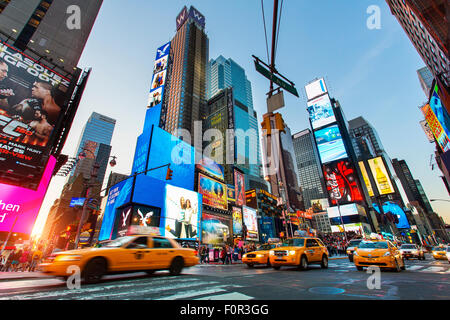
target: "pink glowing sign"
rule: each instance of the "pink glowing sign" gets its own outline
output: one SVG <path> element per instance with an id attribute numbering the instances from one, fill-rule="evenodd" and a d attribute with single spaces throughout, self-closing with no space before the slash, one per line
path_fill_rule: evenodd
<path id="1" fill-rule="evenodd" d="M 0 184 L 0 232 L 9 232 L 17 216 L 17 221 L 12 232 L 18 233 L 31 234 L 33 228 L 52 176 L 52 173 L 56 164 L 56 159 L 51 156 L 48 162 L 37 190 L 33 190 L 15 186 L 3 184 Z"/>

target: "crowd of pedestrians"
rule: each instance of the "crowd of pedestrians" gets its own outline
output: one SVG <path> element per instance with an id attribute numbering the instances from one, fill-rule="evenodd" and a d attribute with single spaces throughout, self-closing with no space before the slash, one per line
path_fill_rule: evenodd
<path id="1" fill-rule="evenodd" d="M 230 264 L 237 263 L 241 260 L 243 255 L 248 252 L 254 251 L 258 248 L 255 244 L 251 243 L 250 244 L 240 245 L 240 246 L 236 244 L 232 246 L 230 245 L 225 245 L 218 248 L 212 248 L 206 245 L 201 245 L 198 250 L 201 264 L 205 263 L 209 263 L 216 262 L 224 264 Z M 212 252 L 214 257 L 214 251 L 218 251 L 218 255 L 217 259 L 211 259 L 210 254 Z"/>
<path id="2" fill-rule="evenodd" d="M 326 234 L 319 237 L 327 248 L 330 256 L 339 255 L 346 255 L 346 250 L 348 246 L 347 240 L 350 241 L 350 240 L 360 238 L 359 234 L 352 231 L 348 231 L 350 232 L 346 232 L 346 236 L 341 233 Z"/>
<path id="3" fill-rule="evenodd" d="M 36 270 L 36 266 L 41 262 L 43 255 L 43 251 L 42 246 L 37 246 L 34 250 L 30 247 L 27 246 L 22 249 L 17 249 L 10 251 L 5 250 L 0 258 L 0 271 L 3 272 L 33 272 Z"/>

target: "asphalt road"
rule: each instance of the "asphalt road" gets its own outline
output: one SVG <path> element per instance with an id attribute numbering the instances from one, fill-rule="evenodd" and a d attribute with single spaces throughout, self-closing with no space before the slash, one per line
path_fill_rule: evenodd
<path id="1" fill-rule="evenodd" d="M 309 300 L 361 300 L 396 300 L 417 299 L 450 300 L 450 264 L 446 261 L 437 261 L 429 257 L 426 261 L 410 260 L 406 261 L 407 269 L 399 273 L 391 271 L 381 271 L 380 288 L 369 289 L 367 284 L 370 273 L 358 271 L 348 259 L 330 260 L 328 270 L 315 265 L 304 271 L 289 267 L 282 267 L 279 271 L 264 267 L 248 268 L 243 264 L 227 265 L 201 265 L 184 269 L 182 275 L 175 277 L 169 276 L 168 272 L 161 271 L 149 276 L 142 273 L 108 276 L 99 284 L 81 285 L 80 289 L 68 289 L 66 283 L 58 279 L 49 278 L 0 281 L 0 300 L 7 300 L 167 300 Z"/>

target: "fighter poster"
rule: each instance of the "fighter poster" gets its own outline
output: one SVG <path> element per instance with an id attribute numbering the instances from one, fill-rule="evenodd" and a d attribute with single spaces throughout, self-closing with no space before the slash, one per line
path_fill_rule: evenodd
<path id="1" fill-rule="evenodd" d="M 45 152 L 46 148 L 51 140 L 59 121 L 65 110 L 66 100 L 71 93 L 70 80 L 47 68 L 17 49 L 3 42 L 0 42 L 0 172 L 6 172 L 19 175 L 23 175 L 31 179 L 42 174 L 39 169 L 46 165 L 41 163 L 41 159 Z"/>

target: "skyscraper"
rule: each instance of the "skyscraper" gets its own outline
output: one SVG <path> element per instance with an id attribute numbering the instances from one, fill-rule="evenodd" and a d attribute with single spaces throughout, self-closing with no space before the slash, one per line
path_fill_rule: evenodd
<path id="1" fill-rule="evenodd" d="M 361 158 L 364 152 L 369 152 L 371 156 L 381 155 L 385 152 L 380 138 L 377 132 L 371 124 L 362 117 L 358 117 L 353 119 L 348 122 L 349 128 L 349 132 L 352 140 L 352 144 L 355 151 L 357 158 Z"/>
<path id="2" fill-rule="evenodd" d="M 429 95 L 430 91 L 432 87 L 433 81 L 434 78 L 432 73 L 429 69 L 428 67 L 424 67 L 418 70 L 417 71 L 417 72 L 421 86 L 427 98 Z"/>
<path id="3" fill-rule="evenodd" d="M 202 120 L 203 115 L 206 103 L 206 72 L 209 53 L 209 40 L 205 32 L 205 17 L 192 6 L 188 10 L 185 6 L 177 17 L 177 31 L 174 37 L 171 41 L 171 48 L 169 68 L 165 94 L 167 98 L 163 109 L 160 127 L 173 134 L 177 128 L 188 130 L 194 138 L 194 122 Z M 197 141 L 197 144 L 201 146 L 201 141 Z M 196 143 L 192 140 L 191 144 Z"/>
<path id="4" fill-rule="evenodd" d="M 208 106 L 205 112 L 205 119 L 210 118 L 217 110 L 218 97 L 227 89 L 227 94 L 232 97 L 230 108 L 228 116 L 232 117 L 231 122 L 234 126 L 227 129 L 234 129 L 236 134 L 234 150 L 236 160 L 240 157 L 245 159 L 245 164 L 237 164 L 238 167 L 246 173 L 246 184 L 248 189 L 255 188 L 260 188 L 265 189 L 266 184 L 261 175 L 261 158 L 257 114 L 253 107 L 253 102 L 251 84 L 246 75 L 244 69 L 231 59 L 225 59 L 222 55 L 215 59 L 210 59 L 207 77 Z M 211 109 L 212 103 L 209 101 L 214 101 L 215 108 Z M 212 126 L 209 123 L 204 129 Z"/>
<path id="5" fill-rule="evenodd" d="M 23 51 L 34 59 L 39 60 L 48 67 L 68 77 L 77 65 L 102 4 L 103 0 L 26 0 L 2 1 L 0 8 L 0 38 L 4 40 L 8 39 L 8 43 Z"/>
<path id="6" fill-rule="evenodd" d="M 116 121 L 116 120 L 100 114 L 93 112 L 84 127 L 78 144 L 76 154 L 73 156 L 80 160 L 78 161 L 71 173 L 72 178 L 77 176 L 81 173 L 86 177 L 90 177 L 92 169 L 94 164 L 97 163 L 99 167 L 96 180 L 102 185 L 107 167 L 109 161 L 111 149 L 110 145 Z M 84 159 L 80 159 L 80 155 L 82 155 Z"/>
<path id="7" fill-rule="evenodd" d="M 319 158 L 314 142 L 314 137 L 309 128 L 304 130 L 293 135 L 293 143 L 296 159 L 296 163 L 298 171 L 298 178 L 304 200 L 305 209 L 312 208 L 311 200 L 320 199 L 327 199 L 327 195 L 324 186 L 324 179 L 322 170 L 321 170 Z"/>
<path id="8" fill-rule="evenodd" d="M 386 0 L 391 10 L 391 12 L 397 19 L 401 25 L 429 69 L 447 88 L 450 84 L 449 79 L 449 70 L 450 64 L 448 43 L 449 45 L 448 22 L 446 19 L 446 5 L 448 8 L 448 0 Z"/>

